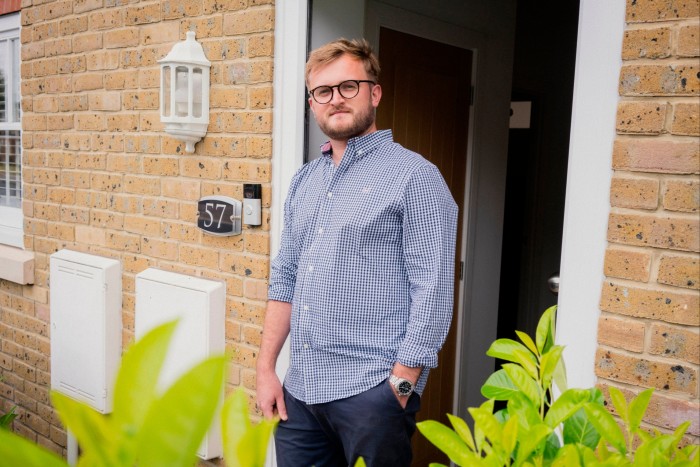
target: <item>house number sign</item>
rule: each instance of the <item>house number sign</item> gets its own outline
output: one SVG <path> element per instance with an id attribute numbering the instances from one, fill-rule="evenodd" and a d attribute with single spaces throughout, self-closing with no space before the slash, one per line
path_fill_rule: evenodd
<path id="1" fill-rule="evenodd" d="M 241 220 L 242 205 L 241 201 L 225 196 L 208 196 L 201 198 L 198 202 L 198 212 L 197 225 L 200 229 L 209 234 L 219 236 L 231 236 L 241 234 Z"/>

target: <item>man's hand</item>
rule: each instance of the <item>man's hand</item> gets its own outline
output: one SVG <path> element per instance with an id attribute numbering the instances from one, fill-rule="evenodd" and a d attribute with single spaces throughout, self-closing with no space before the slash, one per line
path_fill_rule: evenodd
<path id="1" fill-rule="evenodd" d="M 405 409 L 409 398 L 409 396 L 399 396 L 399 395 L 395 387 L 391 384 L 389 384 L 393 392 L 400 404 L 403 409 Z"/>
<path id="2" fill-rule="evenodd" d="M 287 421 L 287 414 L 282 387 L 279 379 L 274 371 L 262 371 L 258 370 L 257 375 L 257 406 L 263 412 L 263 416 L 268 419 L 272 418 L 278 414 L 281 420 Z"/>
<path id="3" fill-rule="evenodd" d="M 422 367 L 408 367 L 404 365 L 397 361 L 392 369 L 392 374 L 410 381 L 415 385 L 422 371 Z M 391 388 L 398 400 L 404 410 L 407 404 L 407 403 L 410 396 L 399 396 L 398 392 L 394 386 L 390 384 Z"/>

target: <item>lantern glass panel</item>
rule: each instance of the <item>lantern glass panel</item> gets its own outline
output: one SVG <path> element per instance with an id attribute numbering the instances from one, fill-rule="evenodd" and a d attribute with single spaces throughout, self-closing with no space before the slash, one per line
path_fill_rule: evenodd
<path id="1" fill-rule="evenodd" d="M 163 92 L 162 113 L 163 116 L 168 117 L 171 115 L 171 108 L 170 110 L 171 102 L 171 67 L 165 65 L 162 70 L 162 79 L 161 88 Z"/>
<path id="2" fill-rule="evenodd" d="M 176 66 L 175 107 L 175 115 L 179 117 L 184 117 L 188 116 L 188 68 L 184 66 Z"/>
<path id="3" fill-rule="evenodd" d="M 202 79 L 202 68 L 193 68 L 193 116 L 199 118 L 202 116 L 202 96 L 203 92 Z"/>

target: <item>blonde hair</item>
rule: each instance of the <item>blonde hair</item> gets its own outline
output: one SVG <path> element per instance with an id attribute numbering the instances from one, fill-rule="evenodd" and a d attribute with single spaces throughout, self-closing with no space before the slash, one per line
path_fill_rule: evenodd
<path id="1" fill-rule="evenodd" d="M 308 87 L 308 81 L 310 73 L 316 68 L 331 63 L 344 55 L 348 55 L 363 62 L 364 67 L 369 79 L 377 82 L 379 77 L 380 69 L 379 62 L 370 45 L 365 39 L 357 39 L 349 40 L 342 38 L 328 43 L 316 49 L 311 52 L 307 61 L 305 69 L 305 79 Z"/>

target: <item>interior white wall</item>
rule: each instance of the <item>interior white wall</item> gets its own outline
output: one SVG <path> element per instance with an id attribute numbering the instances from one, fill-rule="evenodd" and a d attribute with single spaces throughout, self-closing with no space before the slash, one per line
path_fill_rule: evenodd
<path id="1" fill-rule="evenodd" d="M 362 38 L 364 32 L 365 0 L 313 0 L 310 18 L 311 26 L 309 44 L 311 50 L 333 40 L 343 37 L 347 39 Z M 308 161 L 320 157 L 319 147 L 328 140 L 317 125 L 313 116 L 309 115 L 308 136 Z"/>
<path id="2" fill-rule="evenodd" d="M 565 346 L 564 357 L 567 368 L 569 386 L 585 388 L 595 385 L 594 363 L 596 349 L 600 294 L 604 278 L 603 271 L 608 215 L 610 210 L 609 193 L 612 174 L 611 165 L 612 150 L 615 133 L 615 117 L 619 98 L 618 77 L 621 64 L 621 48 L 625 22 L 625 0 L 582 0 L 580 4 L 578 40 L 565 208 L 557 328 L 557 342 Z"/>

